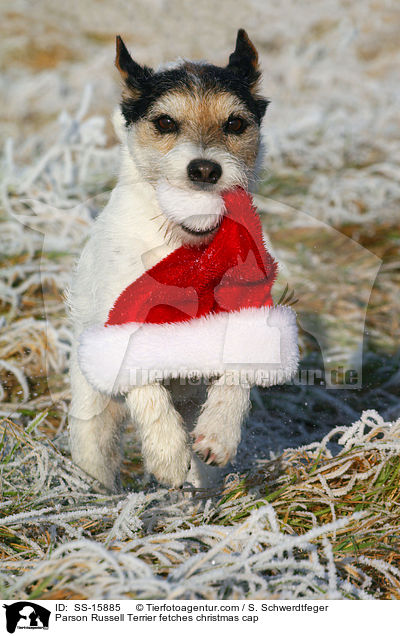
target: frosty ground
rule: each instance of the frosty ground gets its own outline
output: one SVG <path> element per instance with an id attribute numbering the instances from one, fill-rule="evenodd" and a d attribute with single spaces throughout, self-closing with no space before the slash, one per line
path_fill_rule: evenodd
<path id="1" fill-rule="evenodd" d="M 13 598 L 400 598 L 400 492 L 399 303 L 400 262 L 399 98 L 396 77 L 400 55 L 396 37 L 400 20 L 399 8 L 389 3 L 327 1 L 322 3 L 281 2 L 278 10 L 261 2 L 241 2 L 236 25 L 226 26 L 227 1 L 211 9 L 205 1 L 189 11 L 183 2 L 168 3 L 169 21 L 159 18 L 153 1 L 118 8 L 109 2 L 100 13 L 90 1 L 83 12 L 73 3 L 66 13 L 55 3 L 39 2 L 28 20 L 22 2 L 2 3 L 2 132 L 4 144 L 1 167 L 0 382 L 2 499 L 0 503 L 1 597 Z M 134 429 L 127 427 L 123 477 L 126 494 L 111 497 L 70 462 L 65 421 L 70 397 L 67 372 L 71 335 L 62 300 L 74 262 L 115 181 L 118 153 L 108 120 L 120 88 L 112 67 L 114 34 L 121 31 L 140 61 L 153 64 L 182 55 L 223 63 L 232 48 L 236 26 L 245 26 L 258 46 L 265 71 L 264 92 L 272 100 L 264 130 L 268 153 L 256 201 L 273 250 L 282 265 L 274 300 L 295 304 L 299 321 L 303 371 L 310 369 L 317 380 L 252 393 L 253 406 L 236 461 L 229 467 L 224 482 L 212 491 L 198 494 L 162 489 L 144 475 Z M 329 388 L 317 381 L 323 368 L 330 374 L 339 368 L 362 370 L 362 386 Z M 171 39 L 170 29 L 184 23 Z"/>

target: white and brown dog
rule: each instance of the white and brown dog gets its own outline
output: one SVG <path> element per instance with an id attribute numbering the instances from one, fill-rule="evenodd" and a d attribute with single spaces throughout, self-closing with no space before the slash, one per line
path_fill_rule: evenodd
<path id="1" fill-rule="evenodd" d="M 70 412 L 70 438 L 73 461 L 111 490 L 119 488 L 120 444 L 125 417 L 132 417 L 138 429 L 146 469 L 163 484 L 178 487 L 188 480 L 198 486 L 204 484 L 202 473 L 205 463 L 223 466 L 234 456 L 240 439 L 242 421 L 249 407 L 249 385 L 245 382 L 223 382 L 223 372 L 208 386 L 206 398 L 194 421 L 190 381 L 148 382 L 107 391 L 83 369 L 79 346 L 83 334 L 94 325 L 104 325 L 116 300 L 131 282 L 183 245 L 204 245 L 211 241 L 218 230 L 225 210 L 221 194 L 238 186 L 248 190 L 260 156 L 260 125 L 268 103 L 256 92 L 260 75 L 256 50 L 244 30 L 239 30 L 235 49 L 226 67 L 181 60 L 155 71 L 132 60 L 121 38 L 117 37 L 116 65 L 124 81 L 122 103 L 114 117 L 114 124 L 121 143 L 121 164 L 118 182 L 106 207 L 97 219 L 77 266 L 68 300 L 76 339 L 71 361 L 72 402 Z M 294 320 L 283 311 L 277 317 L 289 323 L 292 344 L 285 363 L 285 377 L 290 376 L 297 363 Z M 106 375 L 114 353 L 99 343 L 95 365 L 103 367 Z M 165 345 L 162 334 L 157 345 L 161 351 Z M 195 386 L 195 392 L 205 393 L 204 387 Z M 122 345 L 113 340 L 113 347 Z"/>

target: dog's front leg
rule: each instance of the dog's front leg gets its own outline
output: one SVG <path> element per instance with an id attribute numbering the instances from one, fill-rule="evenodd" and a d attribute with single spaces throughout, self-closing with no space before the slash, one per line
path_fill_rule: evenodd
<path id="1" fill-rule="evenodd" d="M 132 417 L 137 425 L 142 444 L 142 452 L 146 470 L 154 475 L 158 481 L 168 486 L 177 487 L 181 486 L 185 480 L 188 472 L 191 458 L 188 436 L 183 426 L 182 418 L 174 408 L 169 391 L 162 385 L 157 383 L 134 388 L 127 395 L 127 403 Z"/>
<path id="2" fill-rule="evenodd" d="M 75 351 L 73 350 L 71 364 L 71 376 L 72 398 L 69 416 L 69 431 L 72 460 L 87 473 L 101 482 L 104 486 L 112 491 L 117 491 L 121 489 L 119 473 L 121 460 L 121 436 L 126 415 L 125 406 L 112 399 L 97 392 L 89 385 L 79 369 Z"/>
<path id="3" fill-rule="evenodd" d="M 203 406 L 200 416 L 192 434 L 194 439 L 193 450 L 208 464 L 223 466 L 235 456 L 241 435 L 241 426 L 250 404 L 249 400 L 250 388 L 240 385 L 227 385 L 224 374 L 209 387 L 207 399 Z"/>

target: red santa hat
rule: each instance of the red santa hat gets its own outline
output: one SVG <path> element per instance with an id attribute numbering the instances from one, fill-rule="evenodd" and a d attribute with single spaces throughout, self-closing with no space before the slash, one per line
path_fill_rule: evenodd
<path id="1" fill-rule="evenodd" d="M 80 366 L 87 379 L 97 390 L 110 394 L 125 392 L 134 386 L 177 377 L 213 377 L 225 373 L 226 381 L 268 386 L 287 381 L 295 374 L 298 364 L 296 313 L 288 306 L 273 306 L 271 290 L 277 271 L 277 264 L 265 249 L 260 221 L 248 193 L 240 188 L 224 193 L 226 211 L 212 242 L 203 246 L 183 245 L 144 273 L 124 290 L 111 309 L 106 324 L 88 328 L 82 334 L 78 353 Z"/>

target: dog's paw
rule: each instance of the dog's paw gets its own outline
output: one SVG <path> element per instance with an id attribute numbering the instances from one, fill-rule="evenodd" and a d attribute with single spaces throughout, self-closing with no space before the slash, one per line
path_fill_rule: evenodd
<path id="1" fill-rule="evenodd" d="M 249 403 L 249 390 L 239 385 L 232 386 L 218 383 L 210 386 L 207 398 L 192 434 L 193 440 L 193 451 L 205 462 L 210 465 L 223 466 L 235 457 L 241 434 L 241 425 Z"/>
<path id="2" fill-rule="evenodd" d="M 192 448 L 205 463 L 214 466 L 225 466 L 236 454 L 237 445 L 229 445 L 226 441 L 215 435 L 196 434 L 194 430 L 194 440 Z"/>
<path id="3" fill-rule="evenodd" d="M 146 461 L 146 469 L 162 484 L 169 487 L 178 488 L 185 482 L 190 467 L 191 459 L 191 453 L 189 448 L 186 447 L 175 453 L 172 453 L 167 456 L 149 459 Z"/>

